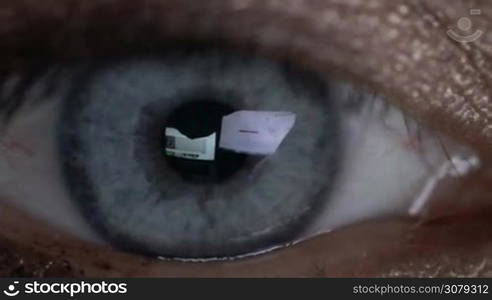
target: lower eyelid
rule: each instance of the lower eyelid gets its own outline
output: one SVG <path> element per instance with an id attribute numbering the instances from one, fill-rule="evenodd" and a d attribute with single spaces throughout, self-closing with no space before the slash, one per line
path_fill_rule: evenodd
<path id="1" fill-rule="evenodd" d="M 205 264 L 192 266 L 165 262 L 159 263 L 155 261 L 123 255 L 102 249 L 95 249 L 59 235 L 58 241 L 53 241 L 51 230 L 48 236 L 43 226 L 36 226 L 35 239 L 25 238 L 25 229 L 23 225 L 13 228 L 7 217 L 0 220 L 2 231 L 2 246 L 1 253 L 6 255 L 0 266 L 1 272 L 4 276 L 33 276 L 76 277 L 83 276 L 96 277 L 117 276 L 225 276 L 229 273 L 233 276 L 264 276 L 266 271 L 279 276 L 324 276 L 340 274 L 347 276 L 377 274 L 386 274 L 391 277 L 397 276 L 396 271 L 406 274 L 413 274 L 407 272 L 421 272 L 425 269 L 430 273 L 443 274 L 447 269 L 441 270 L 425 267 L 425 263 L 410 259 L 412 251 L 406 254 L 408 259 L 398 262 L 397 255 L 409 250 L 396 249 L 391 256 L 397 260 L 390 264 L 387 253 L 383 262 L 376 258 L 388 251 L 393 243 L 384 247 L 384 251 L 377 250 L 377 242 L 366 248 L 365 256 L 356 255 L 350 251 L 333 252 L 343 237 L 358 231 L 367 236 L 367 230 L 373 230 L 371 236 L 374 241 L 381 239 L 388 241 L 388 237 L 395 233 L 405 241 L 405 226 L 413 223 L 398 222 L 390 223 L 383 222 L 371 229 L 351 229 L 331 235 L 329 245 L 321 254 L 318 250 L 326 237 L 322 237 L 285 252 L 280 252 L 271 257 L 263 257 L 260 261 L 252 260 L 228 266 L 226 271 L 223 264 Z M 14 219 L 23 218 L 28 226 L 33 225 L 29 218 L 2 206 L 2 210 Z M 413 239 L 423 239 L 422 246 L 426 246 L 425 240 L 433 230 L 429 228 L 421 235 L 413 234 Z M 285 261 L 296 262 L 289 268 Z M 475 258 L 468 258 L 474 267 Z M 113 260 L 109 261 L 105 255 L 111 255 Z M 438 248 L 440 243 L 447 243 L 443 240 L 434 246 Z M 414 267 L 405 264 L 411 260 Z M 445 266 L 437 263 L 436 268 Z M 343 258 L 350 259 L 348 264 Z M 32 227 L 27 231 L 32 234 Z M 426 251 L 431 251 L 428 244 Z M 442 248 L 439 255 L 443 255 Z M 480 258 L 476 265 L 480 265 Z M 455 268 L 454 264 L 448 268 Z M 416 242 L 412 245 L 415 249 Z M 377 266 L 378 260 L 381 265 Z"/>
<path id="2" fill-rule="evenodd" d="M 2 261 L 0 265 L 1 276 L 58 277 L 118 277 L 181 276 L 185 277 L 198 276 L 254 276 L 304 276 L 313 277 L 336 276 L 379 276 L 390 277 L 422 275 L 452 277 L 458 274 L 478 276 L 487 274 L 489 267 L 483 264 L 485 252 L 472 250 L 463 262 L 455 252 L 468 250 L 454 250 L 448 246 L 458 243 L 463 247 L 463 241 L 459 237 L 470 228 L 477 236 L 481 236 L 477 228 L 490 228 L 490 217 L 483 218 L 483 222 L 470 226 L 464 218 L 457 218 L 462 222 L 448 229 L 447 225 L 442 223 L 438 226 L 426 225 L 419 230 L 415 221 L 382 221 L 367 227 L 356 227 L 323 236 L 271 256 L 228 265 L 224 264 L 201 264 L 195 265 L 154 261 L 113 252 L 109 249 L 93 248 L 63 235 L 58 235 L 57 240 L 53 240 L 53 234 L 51 230 L 14 210 L 0 202 L 2 210 L 0 221 L 1 246 Z M 371 236 L 372 243 L 366 244 L 364 252 L 356 251 L 351 247 L 342 251 L 344 244 L 351 246 L 351 242 L 345 243 L 340 242 L 356 239 L 360 242 L 363 236 Z M 480 246 L 489 240 L 483 238 L 473 242 Z M 24 224 L 13 226 L 19 218 L 25 220 Z M 420 247 L 428 255 L 427 259 L 421 257 L 423 251 L 416 251 Z M 33 240 L 25 236 L 35 234 Z M 446 261 L 452 257 L 453 264 Z M 449 230 L 457 233 L 450 235 Z M 429 244 L 429 239 L 435 242 Z M 37 228 L 33 233 L 32 227 Z"/>

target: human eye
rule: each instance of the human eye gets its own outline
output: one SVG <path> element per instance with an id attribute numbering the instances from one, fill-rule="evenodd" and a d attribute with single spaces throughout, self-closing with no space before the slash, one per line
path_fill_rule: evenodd
<path id="1" fill-rule="evenodd" d="M 37 104 L 10 116 L 7 154 L 23 152 L 22 146 L 12 153 L 19 137 L 45 147 L 36 148 L 37 152 L 51 153 L 51 160 L 40 168 L 49 175 L 42 180 L 23 155 L 15 157 L 7 175 L 16 174 L 24 194 L 21 206 L 36 203 L 29 209 L 43 215 L 56 224 L 74 228 L 87 240 L 104 240 L 116 248 L 166 258 L 204 259 L 243 256 L 307 238 L 300 234 L 325 232 L 358 221 L 404 211 L 432 172 L 427 170 L 426 159 L 431 159 L 431 170 L 455 156 L 445 153 L 435 138 L 417 130 L 424 127 L 367 92 L 359 92 L 353 87 L 364 86 L 384 94 L 386 101 L 408 111 L 410 115 L 449 135 L 456 129 L 456 138 L 480 149 L 487 132 L 482 130 L 476 135 L 468 133 L 484 125 L 473 105 L 452 117 L 433 107 L 423 100 L 448 87 L 442 78 L 435 92 L 426 88 L 426 73 L 412 74 L 410 57 L 396 58 L 401 65 L 382 64 L 378 73 L 370 75 L 380 60 L 374 44 L 373 53 L 359 53 L 365 47 L 360 42 L 369 42 L 362 36 L 350 42 L 339 33 L 331 35 L 333 46 L 323 48 L 322 34 L 344 24 L 310 24 L 303 14 L 314 13 L 314 4 L 303 4 L 295 10 L 284 9 L 275 2 L 245 6 L 218 1 L 224 11 L 212 5 L 205 11 L 169 1 L 162 1 L 172 6 L 162 22 L 156 16 L 139 19 L 140 30 L 158 30 L 143 37 L 130 25 L 110 40 L 97 35 L 121 22 L 113 21 L 131 11 L 129 2 L 121 2 L 105 9 L 111 18 L 92 17 L 95 25 L 71 28 L 88 37 L 63 44 L 64 38 L 52 37 L 63 47 L 46 47 L 44 55 L 30 57 L 57 63 L 41 67 L 41 75 L 32 77 L 19 72 L 5 80 L 5 94 L 45 100 L 44 112 Z M 170 171 L 160 143 L 167 118 L 174 109 L 162 107 L 161 96 L 169 102 L 188 99 L 212 102 L 237 101 L 229 103 L 231 110 L 288 111 L 297 114 L 296 123 L 279 150 L 272 156 L 240 158 L 248 161 L 251 171 L 260 169 L 260 176 L 251 180 L 251 172 L 233 182 L 206 184 L 186 182 Z M 174 43 L 163 44 L 161 39 L 174 40 L 183 36 L 206 40 L 216 37 L 215 26 L 223 30 L 221 45 L 227 40 L 227 51 L 212 49 L 200 43 L 183 50 Z M 285 16 L 284 23 L 269 21 L 261 30 L 246 32 L 240 30 L 254 17 L 270 12 Z M 354 84 L 348 85 L 329 76 L 310 76 L 277 63 L 282 59 L 322 74 L 350 79 Z M 331 217 L 315 216 L 327 222 L 316 222 L 297 212 L 313 212 L 321 203 Z M 66 176 L 67 191 L 54 181 L 57 160 L 63 160 L 60 177 Z M 397 188 L 401 182 L 393 175 L 399 168 L 412 174 L 401 178 L 407 179 L 406 194 Z M 334 2 L 326 8 L 327 22 L 337 17 L 328 13 L 342 12 L 344 5 Z M 239 14 L 238 18 L 215 23 L 206 18 L 214 14 L 228 16 Z M 288 20 L 305 20 L 290 30 L 299 38 L 288 39 Z M 402 16 L 419 6 L 394 6 Z M 62 207 L 71 210 L 86 210 L 78 218 L 61 211 Z M 134 152 L 128 153 L 131 147 L 138 148 L 140 164 L 133 163 Z M 430 111 L 444 121 L 440 125 L 430 121 Z M 362 23 L 371 21 L 364 9 L 359 15 Z M 315 223 L 314 228 L 293 229 L 303 223 Z M 58 133 L 56 141 L 49 141 L 49 128 Z M 424 146 L 424 155 L 416 155 L 413 146 Z M 486 95 L 477 87 L 474 91 L 477 101 Z M 40 200 L 75 199 L 62 204 Z M 163 190 L 168 192 L 170 202 L 160 201 Z M 371 57 L 376 61 L 367 64 L 358 59 Z M 356 138 L 356 132 L 367 135 L 365 140 Z M 95 235 L 88 223 L 101 230 Z M 374 185 L 389 186 L 376 192 Z M 142 164 L 150 173 L 139 173 Z M 351 202 L 352 210 L 340 207 Z M 358 189 L 350 187 L 355 182 L 361 183 Z M 151 12 L 138 6 L 142 14 Z M 46 93 L 47 87 L 53 88 L 56 92 Z M 377 176 L 370 178 L 378 165 Z M 326 193 L 325 182 L 332 184 Z M 373 117 L 364 120 L 364 112 Z M 38 155 L 38 162 L 48 160 Z M 263 198 L 264 202 L 247 202 Z M 275 226 L 289 232 L 276 231 Z M 55 198 L 48 193 L 60 193 Z M 160 51 L 174 49 L 171 53 Z"/>

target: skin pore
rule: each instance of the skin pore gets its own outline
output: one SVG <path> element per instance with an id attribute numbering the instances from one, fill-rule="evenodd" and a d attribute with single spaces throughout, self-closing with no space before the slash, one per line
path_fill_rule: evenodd
<path id="1" fill-rule="evenodd" d="M 344 0 L 210 0 L 206 1 L 156 0 L 60 1 L 11 0 L 0 3 L 0 14 L 3 66 L 3 73 L 22 72 L 30 57 L 65 60 L 90 56 L 127 55 L 129 42 L 189 38 L 206 41 L 219 39 L 243 51 L 255 51 L 263 55 L 287 59 L 315 70 L 345 79 L 384 95 L 387 100 L 421 122 L 474 148 L 481 156 L 483 168 L 466 177 L 447 182 L 437 190 L 425 215 L 418 218 L 404 217 L 370 221 L 352 225 L 269 254 L 233 262 L 195 263 L 170 262 L 136 256 L 82 242 L 42 223 L 1 202 L 0 233 L 0 274 L 4 276 L 221 276 L 492 276 L 492 270 L 492 205 L 489 200 L 491 176 L 489 158 L 492 148 L 491 100 L 492 40 L 485 36 L 473 43 L 461 44 L 448 37 L 445 31 L 461 17 L 468 16 L 470 8 L 480 8 L 483 14 L 473 18 L 474 26 L 485 31 L 492 27 L 486 16 L 492 14 L 492 4 L 488 1 L 439 0 L 434 1 Z"/>

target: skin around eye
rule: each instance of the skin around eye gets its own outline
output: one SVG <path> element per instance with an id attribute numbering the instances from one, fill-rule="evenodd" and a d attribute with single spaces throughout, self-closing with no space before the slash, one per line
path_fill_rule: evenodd
<path id="1" fill-rule="evenodd" d="M 281 54 L 304 58 L 304 63 L 325 70 L 343 70 L 351 80 L 377 88 L 383 88 L 386 95 L 410 114 L 439 129 L 474 146 L 486 158 L 490 148 L 489 123 L 486 114 L 489 104 L 489 91 L 484 83 L 490 76 L 484 72 L 490 63 L 485 40 L 467 47 L 454 44 L 443 32 L 444 24 L 466 10 L 462 1 L 437 1 L 429 8 L 416 1 L 409 4 L 402 1 L 367 1 L 363 3 L 328 1 L 314 4 L 300 1 L 295 5 L 275 5 L 275 1 L 218 1 L 192 5 L 184 2 L 180 5 L 171 1 L 156 1 L 155 6 L 170 6 L 167 18 L 157 17 L 164 12 L 158 9 L 152 10 L 156 17 L 169 26 L 161 25 L 169 35 L 180 35 L 185 31 L 171 15 L 186 15 L 202 9 L 200 18 L 185 18 L 182 25 L 187 25 L 188 30 L 198 30 L 202 37 L 210 37 L 220 25 L 222 35 L 237 44 L 255 45 L 258 50 L 269 54 L 281 48 Z M 473 208 L 482 204 L 482 195 L 490 195 L 490 190 L 485 184 L 488 172 L 484 171 L 457 185 L 460 192 L 441 197 L 428 222 L 418 223 L 414 220 L 392 220 L 363 224 L 318 237 L 268 257 L 238 263 L 191 266 L 174 263 L 143 262 L 138 258 L 129 259 L 124 264 L 125 256 L 107 268 L 98 265 L 86 255 L 97 253 L 102 262 L 109 262 L 107 250 L 87 250 L 87 246 L 73 247 L 62 245 L 77 254 L 64 253 L 59 248 L 64 241 L 54 242 L 50 251 L 48 245 L 37 249 L 47 261 L 66 257 L 89 275 L 192 275 L 222 275 L 241 276 L 284 275 L 297 276 L 358 275 L 457 275 L 464 274 L 487 275 L 486 253 L 490 246 L 486 228 L 490 228 L 486 215 Z M 53 1 L 53 6 L 30 7 L 39 18 L 53 16 L 57 7 L 59 22 L 66 22 L 66 13 L 59 1 Z M 14 256 L 28 256 L 32 249 L 11 235 L 4 233 L 6 244 L 16 241 Z M 346 251 L 341 245 L 355 239 L 361 239 L 366 246 L 364 251 Z M 89 4 L 80 8 L 80 18 L 90 18 L 96 9 Z M 21 45 L 6 33 L 6 54 Z M 436 221 L 432 216 L 442 216 L 442 207 L 447 207 L 444 221 Z M 441 12 L 444 5 L 452 12 L 445 15 L 432 13 L 434 9 Z M 217 25 L 210 21 L 212 16 L 224 21 Z M 485 12 L 490 9 L 490 4 L 480 3 Z M 479 18 L 481 26 L 490 26 L 483 18 Z M 448 200 L 460 203 L 450 209 Z M 3 20 L 14 27 L 19 21 Z M 114 7 L 106 7 L 108 14 L 115 11 Z M 427 255 L 417 260 L 423 249 Z M 248 33 L 240 30 L 250 24 Z M 371 235 L 371 242 L 361 237 Z M 427 268 L 427 262 L 436 262 Z M 296 262 L 285 265 L 285 261 Z M 469 260 L 461 259 L 467 255 Z"/>

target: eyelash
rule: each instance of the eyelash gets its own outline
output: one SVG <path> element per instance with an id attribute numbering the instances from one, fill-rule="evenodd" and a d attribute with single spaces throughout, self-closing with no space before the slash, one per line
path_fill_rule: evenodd
<path id="1" fill-rule="evenodd" d="M 8 80 L 4 80 L 1 85 L 0 94 L 2 99 L 0 103 L 0 117 L 4 126 L 8 125 L 18 111 L 25 105 L 34 106 L 42 104 L 43 99 L 47 99 L 57 88 L 59 81 L 63 75 L 63 71 L 49 60 L 41 62 L 37 61 L 24 63 L 27 67 L 21 72 L 17 72 L 18 76 L 12 76 L 8 74 L 4 74 L 3 78 L 11 78 Z M 381 100 L 377 96 L 377 92 L 372 91 L 367 93 L 373 97 L 369 100 L 367 98 L 357 95 L 348 98 L 350 101 L 342 104 L 343 110 L 350 112 L 358 112 L 366 101 L 376 102 Z M 42 78 L 43 80 L 43 90 L 41 96 L 35 98 L 37 102 L 33 102 L 27 97 L 26 92 Z M 407 129 L 408 139 L 416 137 L 420 144 L 420 132 L 423 130 L 420 124 L 414 123 L 417 127 L 413 128 L 408 127 L 408 118 L 404 112 L 400 110 L 403 115 Z M 388 102 L 383 102 L 385 108 L 379 111 L 377 116 L 384 124 L 387 113 L 392 106 Z M 436 134 L 435 139 L 440 143 L 443 152 L 451 162 L 450 152 L 440 136 Z M 190 50 L 197 46 L 197 44 L 191 43 L 187 43 L 185 49 Z M 424 159 L 425 159 L 425 152 L 417 152 Z M 175 42 L 169 42 L 165 45 L 176 44 Z M 208 47 L 208 45 L 200 44 L 200 47 Z M 149 53 L 160 52 L 155 49 Z M 214 44 L 214 48 L 219 47 Z M 182 43 L 181 40 L 176 43 Z"/>
<path id="2" fill-rule="evenodd" d="M 46 57 L 31 58 L 27 58 L 20 63 L 23 67 L 13 73 L 18 74 L 15 82 L 4 82 L 3 96 L 0 105 L 0 112 L 3 116 L 4 123 L 8 125 L 9 121 L 13 118 L 16 112 L 24 105 L 36 105 L 39 103 L 31 103 L 25 93 L 40 78 L 46 78 L 48 83 L 45 90 L 46 96 L 50 94 L 52 90 L 56 89 L 57 82 L 61 76 L 61 70 L 53 70 L 52 62 L 58 61 L 58 59 L 54 59 L 55 54 L 46 54 Z M 151 47 L 143 46 L 138 42 L 128 44 L 124 41 L 119 44 L 119 48 L 124 50 L 115 51 L 116 56 L 136 55 L 146 53 L 158 52 L 162 49 L 177 42 L 182 43 L 184 41 L 178 41 L 160 40 L 159 34 L 154 32 L 155 36 L 149 39 L 154 41 Z M 79 53 L 70 54 L 69 52 L 61 55 L 61 60 L 71 61 L 70 57 L 75 60 L 86 60 L 90 57 L 101 59 L 108 57 L 112 50 L 106 49 L 95 49 L 87 51 L 93 53 L 86 56 Z M 31 50 L 25 52 L 31 52 L 38 47 L 46 53 L 55 53 L 59 51 L 54 48 L 50 49 L 44 45 L 34 46 Z M 227 41 L 221 40 L 217 40 L 209 43 L 214 45 L 219 44 L 228 45 Z M 240 51 L 256 53 L 257 50 L 250 47 L 246 47 Z M 383 109 L 378 116 L 384 123 L 385 113 Z M 3 78 L 9 78 L 12 73 L 6 73 Z M 290 53 L 289 49 L 283 49 L 284 54 Z M 197 45 L 203 44 L 203 42 L 197 42 L 193 47 Z M 415 131 L 420 132 L 420 124 L 418 127 Z M 134 29 L 129 28 L 125 28 L 130 32 Z M 445 144 L 442 150 L 447 151 Z M 409 137 L 413 134 L 408 130 Z M 296 58 L 290 58 L 295 62 Z M 339 77 L 336 73 L 334 77 Z M 142 41 L 147 38 L 141 38 Z M 118 47 L 114 46 L 113 50 Z M 41 44 L 45 43 L 40 41 Z"/>
<path id="3" fill-rule="evenodd" d="M 3 77 L 2 101 L 0 103 L 0 113 L 4 126 L 8 124 L 18 110 L 24 105 L 36 105 L 40 103 L 31 103 L 24 93 L 40 78 L 46 78 L 44 95 L 48 96 L 56 88 L 61 72 L 52 67 L 58 62 L 69 62 L 79 60 L 83 61 L 91 58 L 104 59 L 113 56 L 128 56 L 158 53 L 171 45 L 182 44 L 190 48 L 205 47 L 230 47 L 248 53 L 264 52 L 271 55 L 272 51 L 256 48 L 251 44 L 239 44 L 226 38 L 218 38 L 212 39 L 208 36 L 195 32 L 183 38 L 181 35 L 189 29 L 180 29 L 176 31 L 164 29 L 158 29 L 157 19 L 147 19 L 129 18 L 123 27 L 119 26 L 122 15 L 133 10 L 127 7 L 113 13 L 115 18 L 106 16 L 102 18 L 94 17 L 90 25 L 85 28 L 74 23 L 66 27 L 74 29 L 73 33 L 61 33 L 48 26 L 32 33 L 32 40 L 26 39 L 23 46 L 11 48 L 7 45 L 3 51 L 6 57 L 12 56 L 16 57 L 13 65 L 6 68 L 16 71 L 4 72 Z M 290 49 L 283 49 L 277 54 L 279 58 L 298 64 L 296 53 Z M 17 80 L 13 84 L 4 80 L 11 77 L 12 73 L 17 75 Z M 443 152 L 450 152 L 442 141 L 440 136 L 435 136 L 442 146 Z M 115 26 L 118 30 L 108 37 L 105 33 Z M 56 24 L 62 20 L 52 19 L 46 23 Z M 335 77 L 351 77 L 351 75 L 329 74 Z M 44 30 L 50 34 L 44 39 L 40 39 Z M 413 131 L 418 136 L 421 129 L 417 128 Z M 381 111 L 380 119 L 384 121 L 384 111 Z M 189 9 L 186 4 L 182 4 L 185 12 Z M 363 85 L 362 88 L 370 91 L 373 89 Z M 189 13 L 187 21 L 193 21 Z M 409 137 L 415 134 L 408 130 Z M 78 9 L 74 7 L 72 12 L 76 13 Z M 360 80 L 355 80 L 360 87 Z M 372 95 L 380 93 L 372 91 Z M 21 33 L 26 29 L 20 28 Z M 48 97 L 40 97 L 36 99 L 42 99 Z M 85 47 L 76 47 L 83 44 Z M 131 6 L 130 2 L 125 3 Z"/>

